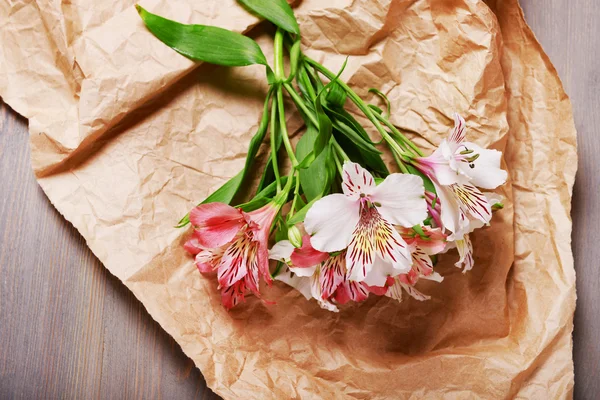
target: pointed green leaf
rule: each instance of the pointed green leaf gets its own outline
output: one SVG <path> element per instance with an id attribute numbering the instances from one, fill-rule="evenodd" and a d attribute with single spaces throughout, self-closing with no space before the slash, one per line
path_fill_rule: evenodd
<path id="1" fill-rule="evenodd" d="M 254 40 L 241 34 L 217 27 L 201 25 L 185 25 L 153 14 L 136 4 L 136 9 L 148 29 L 161 41 L 181 54 L 193 60 L 225 66 L 245 66 L 255 64 L 268 65 L 262 50 Z"/>
<path id="2" fill-rule="evenodd" d="M 237 0 L 242 4 L 259 16 L 270 21 L 277 26 L 291 33 L 299 34 L 300 30 L 292 9 L 286 0 Z"/>
<path id="3" fill-rule="evenodd" d="M 319 156 L 315 158 L 307 168 L 299 170 L 301 186 L 308 201 L 309 201 L 320 195 L 324 191 L 328 181 L 327 160 L 327 151 L 323 151 Z M 296 155 L 298 159 L 303 160 L 313 149 L 315 140 L 318 135 L 317 129 L 312 124 L 307 127 L 307 131 L 303 134 L 296 146 Z"/>
<path id="4" fill-rule="evenodd" d="M 368 92 L 373 93 L 379 96 L 386 104 L 386 109 L 387 113 L 386 114 L 386 118 L 389 119 L 391 112 L 391 104 L 387 96 L 379 90 L 375 88 L 372 88 L 368 90 L 370 91 Z M 380 111 L 381 109 L 377 107 Z M 382 112 L 379 113 L 382 114 Z"/>
<path id="5" fill-rule="evenodd" d="M 344 106 L 346 101 L 347 97 L 346 91 L 338 83 L 334 83 L 331 88 L 326 98 L 328 103 L 333 107 L 340 108 Z"/>

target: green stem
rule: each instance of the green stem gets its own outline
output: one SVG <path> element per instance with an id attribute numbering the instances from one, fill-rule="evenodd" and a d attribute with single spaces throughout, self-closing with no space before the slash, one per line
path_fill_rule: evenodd
<path id="1" fill-rule="evenodd" d="M 376 118 L 386 125 L 392 132 L 394 134 L 406 144 L 414 154 L 421 157 L 424 155 L 420 148 L 417 146 L 409 139 L 403 134 L 390 122 L 380 114 L 375 114 Z"/>
<path id="2" fill-rule="evenodd" d="M 298 108 L 302 110 L 311 121 L 314 125 L 318 127 L 318 121 L 315 115 L 310 111 L 306 105 L 303 100 L 293 87 L 288 83 L 284 83 L 283 86 L 286 90 Z"/>
<path id="3" fill-rule="evenodd" d="M 274 74 L 277 82 L 280 82 L 284 80 L 283 53 L 283 44 L 284 34 L 282 30 L 278 28 L 275 35 L 274 40 Z"/>
<path id="4" fill-rule="evenodd" d="M 281 181 L 278 164 L 277 149 L 276 141 L 277 123 L 277 99 L 273 97 L 271 109 L 270 134 L 271 156 L 272 165 L 277 185 L 277 193 L 281 192 L 282 188 L 281 185 Z"/>
<path id="5" fill-rule="evenodd" d="M 277 99 L 278 109 L 279 123 L 283 141 L 285 147 L 291 162 L 294 169 L 296 169 L 299 164 L 294 153 L 288 134 L 285 117 L 285 112 L 283 98 L 283 93 L 281 87 L 277 87 Z"/>
<path id="6" fill-rule="evenodd" d="M 295 181 L 296 181 L 295 185 L 294 196 L 290 210 L 287 217 L 288 220 L 294 215 L 297 201 L 298 197 L 299 197 L 300 185 L 299 171 L 296 171 L 295 176 Z"/>
<path id="7" fill-rule="evenodd" d="M 344 82 L 338 79 L 337 82 L 346 92 L 350 98 L 356 105 L 372 123 L 391 148 L 393 152 L 397 152 L 398 155 L 403 155 L 404 152 L 397 143 L 384 128 L 372 111 L 356 93 Z M 336 74 L 335 74 L 319 63 L 305 56 L 305 61 L 328 78 L 328 79 L 332 80 L 336 78 Z"/>
<path id="8" fill-rule="evenodd" d="M 336 165 L 339 175 L 343 177 L 343 168 L 342 164 L 340 160 L 340 156 L 337 150 L 333 154 L 334 161 Z"/>
<path id="9" fill-rule="evenodd" d="M 335 139 L 332 139 L 333 146 L 337 154 L 345 161 L 350 161 L 350 159 L 348 156 L 339 144 Z"/>
<path id="10" fill-rule="evenodd" d="M 404 163 L 403 159 L 398 155 L 394 152 L 392 152 L 392 154 L 395 160 L 401 171 L 402 172 L 406 174 L 410 173 Z"/>

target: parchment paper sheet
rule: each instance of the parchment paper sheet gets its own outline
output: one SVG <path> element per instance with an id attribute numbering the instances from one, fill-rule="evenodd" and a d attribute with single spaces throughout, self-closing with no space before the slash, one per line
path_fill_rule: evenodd
<path id="1" fill-rule="evenodd" d="M 337 0 L 305 0 L 296 5 L 307 52 L 337 70 L 347 55 L 351 55 L 344 77 L 367 99 L 369 87 L 379 87 L 391 100 L 395 123 L 424 135 L 416 140 L 427 149 L 440 142 L 451 126 L 454 110 L 467 117 L 468 139 L 503 150 L 512 181 L 503 188 L 507 206 L 494 217 L 493 225 L 474 234 L 476 268 L 464 276 L 453 264 L 456 254 L 443 255 L 438 270 L 446 279 L 441 285 L 426 282 L 419 288 L 433 297 L 428 303 L 408 300 L 400 304 L 386 298 L 373 298 L 332 315 L 279 283 L 265 290 L 266 298 L 277 299 L 277 306 L 268 306 L 254 298 L 228 314 L 220 304 L 215 280 L 201 276 L 180 245 L 189 233 L 172 227 L 180 217 L 242 167 L 249 138 L 256 128 L 265 91 L 264 70 L 258 67 L 227 69 L 193 63 L 164 46 L 144 28 L 130 0 L 93 1 L 7 0 L 0 2 L 0 94 L 6 103 L 29 119 L 33 167 L 42 188 L 59 211 L 79 230 L 96 256 L 134 292 L 153 316 L 201 369 L 210 388 L 225 398 L 495 399 L 508 398 L 547 399 L 571 398 L 573 385 L 572 340 L 575 282 L 571 244 L 570 200 L 576 168 L 576 136 L 570 104 L 554 68 L 526 24 L 517 0 Z M 151 11 L 187 23 L 213 24 L 254 35 L 270 57 L 268 29 L 256 19 L 231 0 L 148 0 L 140 3 Z M 290 111 L 291 124 L 298 126 L 297 116 Z"/>

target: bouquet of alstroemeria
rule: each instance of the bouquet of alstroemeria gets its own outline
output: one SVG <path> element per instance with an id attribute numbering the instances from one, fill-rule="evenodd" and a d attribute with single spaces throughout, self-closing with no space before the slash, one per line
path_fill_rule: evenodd
<path id="1" fill-rule="evenodd" d="M 474 263 L 469 233 L 491 222 L 492 211 L 502 207 L 500 196 L 481 192 L 479 188 L 494 189 L 506 181 L 508 173 L 500 168 L 501 152 L 488 150 L 466 141 L 465 121 L 459 115 L 454 115 L 454 129 L 431 155 L 427 156 L 389 120 L 389 103 L 383 93 L 371 88 L 388 106 L 386 111 L 365 102 L 335 73 L 302 53 L 299 28 L 291 8 L 285 0 L 238 0 L 246 8 L 278 26 L 274 38 L 274 60 L 271 68 L 258 44 L 249 37 L 216 27 L 181 24 L 150 13 L 138 6 L 139 13 L 147 27 L 156 37 L 178 52 L 194 60 L 227 66 L 265 65 L 269 87 L 259 128 L 250 143 L 244 168 L 181 220 L 180 227 L 192 224 L 194 231 L 184 248 L 195 256 L 196 267 L 203 273 L 216 273 L 223 303 L 228 309 L 239 304 L 249 292 L 260 298 L 260 280 L 270 285 L 274 278 L 296 288 L 308 299 L 314 298 L 322 308 L 332 311 L 345 302 L 365 300 L 371 293 L 401 300 L 403 290 L 420 301 L 430 298 L 414 289 L 418 279 L 443 280 L 434 270 L 436 255 L 456 246 L 460 258 L 456 265 L 468 272 Z M 270 154 L 254 193 L 246 203 L 231 206 L 250 170 L 268 131 Z M 289 96 L 304 119 L 306 129 L 294 148 L 289 138 L 285 115 L 284 96 Z M 364 114 L 381 137 L 381 142 L 374 142 L 365 129 L 346 109 L 348 99 Z M 380 143 L 388 146 L 400 172 L 390 172 L 378 147 Z M 289 72 L 284 69 L 284 57 L 289 58 Z M 290 160 L 284 164 L 280 153 L 285 153 Z M 271 270 L 268 259 L 278 261 Z M 284 174 L 282 166 L 292 164 Z"/>

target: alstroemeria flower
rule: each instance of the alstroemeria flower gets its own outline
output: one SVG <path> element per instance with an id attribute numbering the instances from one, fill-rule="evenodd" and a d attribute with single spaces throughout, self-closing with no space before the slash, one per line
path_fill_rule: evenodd
<path id="1" fill-rule="evenodd" d="M 385 295 L 402 302 L 402 292 L 405 291 L 412 297 L 420 301 L 429 300 L 430 296 L 424 294 L 415 288 L 415 284 L 421 279 L 432 280 L 438 282 L 443 282 L 443 277 L 433 270 L 433 266 L 430 257 L 421 249 L 412 244 L 413 267 L 409 273 L 399 275 L 395 277 L 389 277 L 386 283 L 387 289 Z"/>
<path id="2" fill-rule="evenodd" d="M 221 292 L 223 304 L 228 310 L 244 300 L 245 293 L 249 290 L 259 297 L 259 280 L 261 276 L 269 285 L 272 281 L 270 274 L 268 262 L 268 238 L 272 223 L 280 208 L 271 203 L 255 211 L 246 213 L 241 210 L 222 203 L 209 203 L 200 205 L 192 210 L 190 214 L 190 220 L 195 229 L 194 234 L 184 246 L 191 254 L 195 255 L 195 262 L 199 270 L 204 273 L 216 271 Z"/>
<path id="3" fill-rule="evenodd" d="M 301 249 L 294 248 L 289 241 L 284 240 L 275 244 L 269 253 L 269 258 L 283 262 L 289 267 L 274 278 L 293 287 L 303 294 L 306 299 L 314 298 L 322 308 L 334 312 L 338 312 L 337 304 L 344 304 L 350 300 L 359 302 L 367 299 L 369 293 L 381 294 L 385 293 L 385 288 L 370 287 L 363 282 L 353 282 L 348 280 L 345 262 L 345 252 L 334 255 L 318 251 L 311 246 L 311 237 L 306 235 L 303 239 L 303 245 Z M 294 261 L 302 265 L 301 267 L 297 266 Z"/>
<path id="4" fill-rule="evenodd" d="M 455 113 L 455 125 L 448 139 L 444 139 L 438 147 L 430 156 L 418 158 L 417 162 L 420 170 L 428 176 L 433 176 L 440 185 L 464 184 L 468 183 L 486 189 L 493 189 L 503 184 L 507 178 L 507 172 L 500 168 L 501 152 L 493 149 L 485 149 L 472 142 L 465 142 L 465 120 Z"/>
<path id="5" fill-rule="evenodd" d="M 415 175 L 391 174 L 380 185 L 376 185 L 373 176 L 358 164 L 346 161 L 343 168 L 343 194 L 332 194 L 317 201 L 308 212 L 304 221 L 306 230 L 311 236 L 312 246 L 319 251 L 330 253 L 346 249 L 346 264 L 348 268 L 348 278 L 352 281 L 364 281 L 373 269 L 376 277 L 366 283 L 376 286 L 383 286 L 386 276 L 409 272 L 412 261 L 407 245 L 393 225 L 408 227 L 421 223 L 427 217 L 427 210 L 424 198 L 424 186 L 421 178 Z"/>
<path id="6" fill-rule="evenodd" d="M 453 245 L 457 248 L 459 255 L 459 261 L 455 263 L 455 266 L 459 268 L 463 268 L 463 273 L 465 273 L 473 268 L 474 264 L 473 251 L 473 247 L 469 235 L 473 231 L 486 225 L 485 223 L 478 219 L 468 218 L 469 222 L 468 227 L 462 236 L 453 235 L 454 241 Z M 493 193 L 483 193 L 491 207 L 497 204 L 502 204 L 503 199 L 500 195 Z"/>
<path id="7" fill-rule="evenodd" d="M 443 140 L 439 147 L 429 156 L 415 159 L 414 165 L 431 179 L 435 187 L 441 208 L 439 219 L 444 228 L 455 234 L 458 239 L 468 231 L 471 219 L 476 219 L 487 225 L 492 217 L 491 206 L 484 194 L 477 188 L 493 189 L 505 183 L 508 173 L 500 168 L 501 152 L 495 150 L 485 149 L 473 143 L 465 142 L 465 121 L 455 113 L 455 126 L 448 139 Z"/>
<path id="8" fill-rule="evenodd" d="M 403 238 L 409 246 L 415 246 L 423 250 L 427 255 L 434 255 L 443 252 L 447 243 L 446 241 L 447 235 L 443 233 L 442 228 L 434 228 L 427 226 L 421 226 L 422 233 L 424 234 L 424 237 L 412 228 L 399 228 L 398 230 Z"/>

